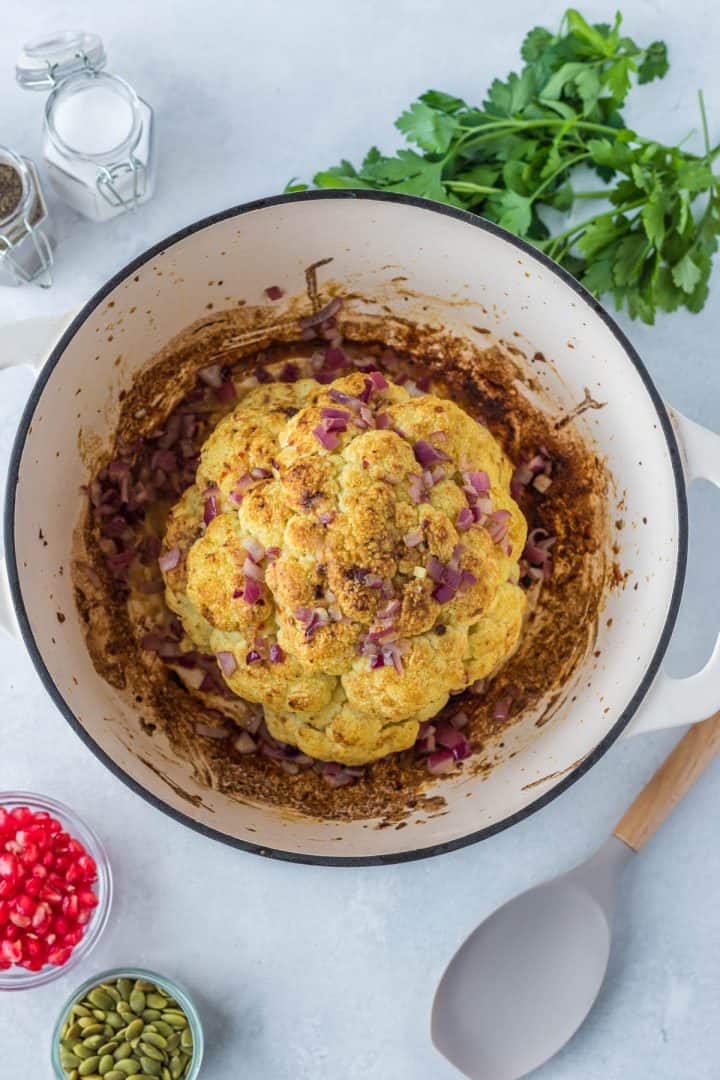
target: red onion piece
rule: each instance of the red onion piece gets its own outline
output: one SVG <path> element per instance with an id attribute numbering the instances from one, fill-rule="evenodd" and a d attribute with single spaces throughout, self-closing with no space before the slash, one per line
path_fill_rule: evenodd
<path id="1" fill-rule="evenodd" d="M 419 504 L 423 501 L 425 494 L 425 488 L 422 477 L 412 473 L 409 478 L 409 494 L 413 503 Z"/>
<path id="2" fill-rule="evenodd" d="M 247 552 L 252 561 L 257 564 L 257 563 L 261 562 L 265 555 L 265 549 L 261 543 L 255 538 L 246 538 L 241 541 L 242 546 Z"/>
<path id="3" fill-rule="evenodd" d="M 220 364 L 213 364 L 198 371 L 198 376 L 201 381 L 215 390 L 219 390 L 223 382 L 222 368 Z"/>
<path id="4" fill-rule="evenodd" d="M 463 711 L 460 711 L 450 718 L 450 722 L 457 730 L 464 729 L 469 723 L 469 717 L 467 713 Z"/>
<path id="5" fill-rule="evenodd" d="M 512 697 L 508 695 L 497 700 L 494 705 L 492 715 L 493 719 L 500 721 L 504 721 L 508 719 L 509 714 L 512 703 Z"/>
<path id="6" fill-rule="evenodd" d="M 257 753 L 257 744 L 250 734 L 243 730 L 233 741 L 234 748 L 238 753 L 246 755 Z"/>
<path id="7" fill-rule="evenodd" d="M 175 547 L 163 554 L 158 559 L 158 564 L 161 571 L 165 573 L 174 569 L 178 566 L 181 556 L 179 548 Z"/>
<path id="8" fill-rule="evenodd" d="M 433 598 L 440 604 L 444 604 L 452 600 L 455 596 L 456 590 L 449 585 L 444 583 L 437 586 L 432 593 Z"/>
<path id="9" fill-rule="evenodd" d="M 474 516 L 472 510 L 468 507 L 462 507 L 458 513 L 456 521 L 456 526 L 459 531 L 467 531 L 474 523 Z"/>
<path id="10" fill-rule="evenodd" d="M 369 378 L 371 381 L 375 390 L 382 391 L 388 388 L 389 384 L 381 372 L 374 370 L 369 373 Z"/>
<path id="11" fill-rule="evenodd" d="M 349 359 L 343 349 L 335 345 L 331 345 L 325 350 L 324 357 L 325 369 L 332 372 L 348 367 L 350 363 Z"/>
<path id="12" fill-rule="evenodd" d="M 284 294 L 284 290 L 280 287 L 276 285 L 271 285 L 264 290 L 267 297 L 272 301 L 278 301 Z"/>
<path id="13" fill-rule="evenodd" d="M 434 582 L 439 583 L 443 580 L 443 576 L 445 568 L 444 566 L 436 556 L 432 555 L 429 560 L 427 568 L 428 574 Z"/>
<path id="14" fill-rule="evenodd" d="M 330 407 L 323 407 L 321 410 L 321 418 L 338 419 L 349 421 L 351 415 L 347 410 Z"/>
<path id="15" fill-rule="evenodd" d="M 252 649 L 246 654 L 245 661 L 247 665 L 257 662 L 261 662 L 263 658 L 260 652 L 256 649 Z"/>
<path id="16" fill-rule="evenodd" d="M 379 413 L 375 418 L 375 424 L 377 429 L 386 430 L 390 428 L 392 423 L 392 417 L 387 413 Z"/>
<path id="17" fill-rule="evenodd" d="M 278 643 L 273 643 L 270 647 L 269 654 L 269 658 L 272 663 L 279 663 L 283 661 L 285 657 L 284 651 Z"/>
<path id="18" fill-rule="evenodd" d="M 471 572 L 465 569 L 461 571 L 461 579 L 459 585 L 460 592 L 464 592 L 473 587 L 477 584 L 477 577 Z"/>
<path id="19" fill-rule="evenodd" d="M 215 495 L 211 494 L 206 498 L 204 506 L 204 515 L 203 515 L 205 526 L 209 525 L 214 518 L 218 515 L 217 500 Z"/>
<path id="20" fill-rule="evenodd" d="M 320 524 L 324 525 L 328 525 L 334 520 L 335 514 L 333 511 L 327 511 L 321 512 L 318 516 L 318 520 Z"/>
<path id="21" fill-rule="evenodd" d="M 380 620 L 385 620 L 390 619 L 399 614 L 401 607 L 401 600 L 396 598 L 391 600 L 381 609 L 377 613 L 377 618 Z"/>
<path id="22" fill-rule="evenodd" d="M 436 751 L 429 756 L 427 763 L 428 771 L 433 775 L 440 775 L 454 770 L 455 766 L 455 757 L 451 749 L 442 749 Z"/>
<path id="23" fill-rule="evenodd" d="M 404 542 L 406 546 L 412 548 L 417 546 L 422 543 L 424 536 L 422 530 L 419 528 L 415 528 L 408 531 L 404 537 Z"/>
<path id="24" fill-rule="evenodd" d="M 258 602 L 262 594 L 262 587 L 260 583 L 249 577 L 247 577 L 244 584 L 243 597 L 246 604 L 253 605 Z"/>
<path id="25" fill-rule="evenodd" d="M 237 668 L 237 663 L 232 652 L 226 651 L 221 651 L 216 654 L 216 658 L 224 675 L 228 677 L 232 675 Z"/>
<path id="26" fill-rule="evenodd" d="M 424 468 L 436 462 L 450 460 L 448 455 L 442 451 L 438 450 L 425 440 L 418 440 L 413 447 L 415 457 L 419 464 Z"/>
<path id="27" fill-rule="evenodd" d="M 264 572 L 251 558 L 246 557 L 243 564 L 243 572 L 245 576 L 259 582 L 264 581 Z"/>
<path id="28" fill-rule="evenodd" d="M 250 478 L 257 481 L 272 478 L 272 472 L 267 469 L 259 467 L 253 467 L 250 471 Z"/>
<path id="29" fill-rule="evenodd" d="M 237 398 L 237 394 L 232 379 L 228 378 L 222 384 L 216 392 L 216 397 L 219 402 L 223 404 L 228 404 Z"/>
<path id="30" fill-rule="evenodd" d="M 276 546 L 272 546 L 265 549 L 265 555 L 266 558 L 271 561 L 275 561 L 279 557 L 281 553 L 281 549 Z"/>
<path id="31" fill-rule="evenodd" d="M 336 449 L 340 442 L 336 433 L 327 431 L 324 427 L 318 425 L 313 430 L 313 434 L 323 447 L 329 451 Z"/>

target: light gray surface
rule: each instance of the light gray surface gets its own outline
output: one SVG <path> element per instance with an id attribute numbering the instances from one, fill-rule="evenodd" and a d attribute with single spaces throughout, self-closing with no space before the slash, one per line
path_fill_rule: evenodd
<path id="1" fill-rule="evenodd" d="M 110 850 L 117 879 L 117 902 L 108 932 L 77 981 L 97 967 L 129 962 L 152 966 L 184 980 L 202 1007 L 211 1046 L 203 1076 L 212 1080 L 449 1080 L 458 1074 L 430 1047 L 429 1012 L 436 981 L 461 940 L 500 902 L 589 855 L 677 737 L 670 732 L 617 746 L 578 784 L 543 812 L 482 845 L 429 861 L 389 868 L 338 870 L 275 864 L 213 844 L 164 817 L 129 792 L 90 755 L 49 702 L 21 645 L 4 639 L 0 644 L 0 788 L 30 788 L 65 799 L 98 828 Z M 538 20 L 538 6 L 526 0 L 470 4 L 463 0 L 368 0 L 354 4 L 315 0 L 236 5 L 228 0 L 129 0 L 113 5 L 38 0 L 4 5 L 0 41 L 0 140 L 31 156 L 39 152 L 42 97 L 13 87 L 14 47 L 31 34 L 77 24 L 103 33 L 114 70 L 127 77 L 157 110 L 159 169 L 156 197 L 136 218 L 93 227 L 53 204 L 60 240 L 56 286 L 50 291 L 0 289 L 0 323 L 78 306 L 112 273 L 150 244 L 201 215 L 279 190 L 289 177 L 360 154 L 375 140 L 388 149 L 397 144 L 391 122 L 416 93 L 435 85 L 478 100 L 489 79 L 515 66 L 522 33 Z M 714 766 L 632 867 L 625 881 L 608 979 L 594 1014 L 561 1056 L 536 1075 L 548 1080 L 717 1080 L 720 1046 L 717 1012 L 720 927 L 719 767 Z M 697 123 L 695 89 L 704 86 L 714 142 L 720 135 L 720 84 L 709 0 L 625 0 L 626 29 L 642 41 L 663 35 L 671 44 L 672 73 L 663 83 L 638 91 L 630 122 L 665 139 L 678 138 Z M 701 316 L 672 315 L 650 328 L 623 322 L 668 400 L 691 416 L 720 431 L 720 379 L 716 338 L 720 327 L 720 281 Z M 718 619 L 720 500 L 704 486 L 692 495 L 695 531 L 687 596 L 671 653 L 673 672 L 690 672 L 708 653 Z M 46 1043 L 59 1005 L 77 980 L 71 975 L 40 991 L 0 998 L 0 1075 L 27 1080 L 48 1077 Z M 2 374 L 0 449 L 5 460 L 30 378 L 23 371 Z M 611 18 L 616 5 L 593 3 L 583 8 L 596 18 Z M 546 24 L 558 20 L 563 4 L 542 4 Z"/>

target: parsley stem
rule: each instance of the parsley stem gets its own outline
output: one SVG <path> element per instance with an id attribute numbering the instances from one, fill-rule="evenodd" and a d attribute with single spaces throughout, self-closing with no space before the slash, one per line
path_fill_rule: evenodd
<path id="1" fill-rule="evenodd" d="M 587 150 L 568 159 L 560 164 L 536 189 L 529 198 L 533 203 L 547 188 L 558 175 L 580 162 L 590 157 L 590 154 Z"/>
<path id="2" fill-rule="evenodd" d="M 645 199 L 639 199 L 623 206 L 619 206 L 595 215 L 581 222 L 576 223 L 565 230 L 543 241 L 539 241 L 536 246 L 542 250 L 551 251 L 558 242 L 584 231 L 598 220 L 613 215 L 642 207 L 645 203 Z"/>
<path id="3" fill-rule="evenodd" d="M 487 195 L 501 193 L 504 189 L 490 186 L 478 185 L 468 181 L 454 181 L 448 180 L 443 182 L 445 187 L 463 193 L 473 193 Z"/>
<path id="4" fill-rule="evenodd" d="M 601 189 L 581 191 L 573 191 L 573 199 L 583 199 L 606 198 L 610 196 L 614 192 L 615 188 L 607 188 L 605 189 Z"/>

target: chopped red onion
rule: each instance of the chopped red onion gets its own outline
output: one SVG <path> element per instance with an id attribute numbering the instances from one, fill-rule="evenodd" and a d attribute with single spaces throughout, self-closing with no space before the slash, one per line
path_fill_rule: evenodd
<path id="1" fill-rule="evenodd" d="M 392 423 L 392 417 L 387 413 L 379 413 L 375 418 L 375 424 L 377 429 L 386 430 L 390 428 Z"/>
<path id="2" fill-rule="evenodd" d="M 419 528 L 415 528 L 408 531 L 404 537 L 404 542 L 407 547 L 415 547 L 422 543 L 424 536 L 422 530 Z"/>
<path id="3" fill-rule="evenodd" d="M 401 611 L 401 602 L 399 598 L 394 598 L 387 603 L 383 608 L 378 610 L 377 617 L 379 620 L 383 620 L 391 619 Z"/>
<path id="4" fill-rule="evenodd" d="M 328 525 L 334 520 L 335 516 L 335 511 L 326 511 L 322 512 L 318 515 L 318 520 L 320 524 L 324 525 Z"/>
<path id="5" fill-rule="evenodd" d="M 206 498 L 204 506 L 204 522 L 206 526 L 210 524 L 213 519 L 218 515 L 217 500 L 215 495 L 211 494 Z"/>
<path id="6" fill-rule="evenodd" d="M 455 757 L 451 749 L 442 749 L 436 751 L 429 756 L 427 763 L 428 771 L 433 775 L 440 775 L 452 771 L 455 767 Z"/>
<path id="7" fill-rule="evenodd" d="M 222 404 L 228 404 L 237 398 L 237 394 L 232 379 L 227 378 L 215 392 L 217 400 Z"/>
<path id="8" fill-rule="evenodd" d="M 324 448 L 329 451 L 336 449 L 340 442 L 336 433 L 327 431 L 323 426 L 318 425 L 313 429 L 313 433 L 316 438 Z"/>
<path id="9" fill-rule="evenodd" d="M 490 481 L 488 473 L 484 470 L 467 472 L 465 475 L 472 486 L 479 495 L 487 495 L 490 489 Z"/>
<path id="10" fill-rule="evenodd" d="M 262 592 L 262 587 L 260 583 L 249 577 L 247 577 L 244 584 L 243 597 L 246 604 L 253 605 L 261 598 Z"/>
<path id="11" fill-rule="evenodd" d="M 471 572 L 465 569 L 461 571 L 461 579 L 458 587 L 459 587 L 460 592 L 464 592 L 473 587 L 477 584 L 477 577 Z"/>
<path id="12" fill-rule="evenodd" d="M 257 662 L 261 662 L 263 658 L 260 652 L 256 649 L 252 649 L 246 654 L 245 661 L 247 665 Z"/>
<path id="13" fill-rule="evenodd" d="M 383 647 L 382 654 L 386 662 L 391 662 L 398 674 L 403 674 L 403 669 L 402 656 L 401 651 L 397 643 L 391 642 Z"/>
<path id="14" fill-rule="evenodd" d="M 272 301 L 278 301 L 284 294 L 284 290 L 280 287 L 276 285 L 271 285 L 264 290 L 267 297 Z"/>
<path id="15" fill-rule="evenodd" d="M 443 575 L 445 570 L 444 566 L 436 556 L 432 555 L 429 560 L 427 568 L 428 574 L 433 581 L 440 583 L 443 579 Z"/>
<path id="16" fill-rule="evenodd" d="M 500 721 L 504 721 L 508 719 L 509 714 L 512 703 L 512 697 L 508 695 L 497 700 L 494 705 L 492 715 L 493 719 Z"/>
<path id="17" fill-rule="evenodd" d="M 257 744 L 250 734 L 243 730 L 233 741 L 234 748 L 238 753 L 246 755 L 257 753 Z"/>
<path id="18" fill-rule="evenodd" d="M 221 651 L 216 654 L 216 658 L 225 676 L 229 677 L 234 673 L 237 668 L 237 663 L 233 653 L 228 651 Z"/>
<path id="19" fill-rule="evenodd" d="M 245 576 L 253 579 L 261 583 L 264 579 L 264 572 L 251 558 L 246 557 L 243 564 L 243 572 Z"/>
<path id="20" fill-rule="evenodd" d="M 424 468 L 436 462 L 450 460 L 448 455 L 442 451 L 438 450 L 425 440 L 418 440 L 413 447 L 414 455 L 419 464 Z"/>
<path id="21" fill-rule="evenodd" d="M 213 364 L 198 371 L 198 376 L 202 382 L 214 389 L 219 390 L 223 381 L 223 376 L 221 364 Z"/>
<path id="22" fill-rule="evenodd" d="M 375 589 L 382 588 L 383 584 L 383 578 L 379 575 L 372 573 L 367 573 L 362 582 L 369 587 Z"/>
<path id="23" fill-rule="evenodd" d="M 375 370 L 369 373 L 369 378 L 371 381 L 375 390 L 382 391 L 388 388 L 388 383 L 384 376 L 379 371 Z"/>
<path id="24" fill-rule="evenodd" d="M 250 478 L 257 481 L 272 478 L 272 472 L 267 469 L 259 467 L 253 467 L 250 471 Z"/>
<path id="25" fill-rule="evenodd" d="M 323 407 L 321 410 L 321 418 L 338 419 L 349 421 L 350 417 L 350 414 L 347 410 L 330 407 Z"/>
<path id="26" fill-rule="evenodd" d="M 174 569 L 177 567 L 180 561 L 181 555 L 179 548 L 175 547 L 163 554 L 158 559 L 158 564 L 161 571 L 165 573 Z"/>
<path id="27" fill-rule="evenodd" d="M 458 730 L 465 728 L 469 723 L 470 718 L 466 712 L 460 711 L 450 718 L 449 723 Z"/>
<path id="28" fill-rule="evenodd" d="M 281 553 L 281 549 L 276 546 L 272 546 L 265 549 L 265 557 L 270 561 L 275 561 L 279 557 Z"/>
<path id="29" fill-rule="evenodd" d="M 437 586 L 432 592 L 432 596 L 439 604 L 444 604 L 452 600 L 455 596 L 456 590 L 449 585 L 444 583 Z"/>
<path id="30" fill-rule="evenodd" d="M 498 544 L 504 540 L 507 533 L 511 516 L 510 511 L 503 509 L 492 512 L 486 523 L 486 527 L 494 543 Z"/>
<path id="31" fill-rule="evenodd" d="M 425 487 L 422 477 L 412 473 L 409 478 L 409 493 L 412 503 L 419 504 L 423 501 L 425 494 Z"/>
<path id="32" fill-rule="evenodd" d="M 472 510 L 468 507 L 462 507 L 458 513 L 456 521 L 456 526 L 459 531 L 467 531 L 474 523 L 474 518 Z"/>
<path id="33" fill-rule="evenodd" d="M 273 643 L 270 647 L 269 654 L 269 658 L 272 663 L 279 663 L 283 661 L 285 657 L 284 651 L 278 643 Z"/>
<path id="34" fill-rule="evenodd" d="M 331 345 L 325 350 L 324 357 L 325 369 L 332 372 L 348 367 L 350 363 L 349 359 L 343 349 L 335 345 Z"/>
<path id="35" fill-rule="evenodd" d="M 254 563 L 260 563 L 266 554 L 265 549 L 261 543 L 256 538 L 245 538 L 240 542 Z"/>

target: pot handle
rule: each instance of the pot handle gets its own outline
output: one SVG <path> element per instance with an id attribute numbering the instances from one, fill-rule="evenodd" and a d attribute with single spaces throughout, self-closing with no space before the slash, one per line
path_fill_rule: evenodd
<path id="1" fill-rule="evenodd" d="M 0 329 L 0 338 L 3 342 L 3 347 L 0 353 L 0 371 L 21 366 L 29 367 L 37 374 L 40 370 L 51 348 L 74 317 L 76 311 L 69 311 L 62 314 L 18 321 Z M 19 637 L 19 630 L 10 594 L 6 562 L 4 555 L 0 559 L 0 627 L 12 636 Z"/>
<path id="2" fill-rule="evenodd" d="M 701 670 L 686 678 L 673 678 L 661 669 L 639 711 L 625 730 L 623 735 L 627 736 L 699 722 L 714 713 L 720 704 L 720 635 L 716 640 L 711 657 Z M 686 481 L 689 485 L 695 479 L 705 479 L 720 487 L 720 436 L 668 407 L 668 412 L 676 433 L 681 451 Z"/>

